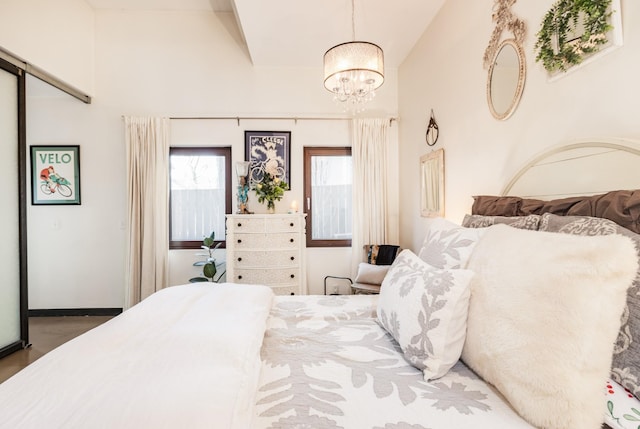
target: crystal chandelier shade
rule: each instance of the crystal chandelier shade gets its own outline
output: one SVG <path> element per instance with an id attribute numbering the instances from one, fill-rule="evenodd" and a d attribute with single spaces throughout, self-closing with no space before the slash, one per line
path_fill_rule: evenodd
<path id="1" fill-rule="evenodd" d="M 352 0 L 352 35 L 354 41 L 340 44 L 333 47 L 324 54 L 324 85 L 326 89 L 334 94 L 334 100 L 343 103 L 355 110 L 360 110 L 363 104 L 374 98 L 375 92 L 384 82 L 384 58 L 382 49 L 376 44 L 360 41 L 355 41 L 355 9 L 354 0 Z"/>
<path id="2" fill-rule="evenodd" d="M 359 104 L 369 101 L 374 97 L 375 91 L 384 83 L 384 61 L 382 48 L 372 43 L 356 41 L 337 45 L 327 51 L 324 56 L 324 87 L 334 94 L 334 98 L 338 101 Z"/>

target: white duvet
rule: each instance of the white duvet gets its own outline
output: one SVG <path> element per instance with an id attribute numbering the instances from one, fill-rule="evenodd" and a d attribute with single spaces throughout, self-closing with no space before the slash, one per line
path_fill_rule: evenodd
<path id="1" fill-rule="evenodd" d="M 260 365 L 259 353 L 273 296 L 271 289 L 261 286 L 195 284 L 168 288 L 153 295 L 116 318 L 54 350 L 0 385 L 0 428 L 110 428 L 204 428 L 245 429 L 251 427 Z"/>

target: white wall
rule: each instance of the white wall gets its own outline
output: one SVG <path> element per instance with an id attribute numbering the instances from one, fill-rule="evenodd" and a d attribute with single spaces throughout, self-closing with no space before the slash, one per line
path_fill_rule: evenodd
<path id="1" fill-rule="evenodd" d="M 126 235 L 126 199 L 123 191 L 124 165 L 124 146 L 118 142 L 121 132 L 108 144 L 104 144 L 103 135 L 108 143 L 110 132 L 104 129 L 100 112 L 95 106 L 85 104 L 53 88 L 51 96 L 29 97 L 27 101 L 27 145 L 80 145 L 81 205 L 37 206 L 30 205 L 31 191 L 27 196 L 29 309 L 75 308 L 105 308 L 122 307 Z M 27 93 L 34 84 L 35 78 L 28 78 Z"/>
<path id="2" fill-rule="evenodd" d="M 30 308 L 122 307 L 123 301 L 126 232 L 123 228 L 126 218 L 126 187 L 123 115 L 160 116 L 338 116 L 342 114 L 322 85 L 321 51 L 317 68 L 254 68 L 250 62 L 245 50 L 215 14 L 206 12 L 153 12 L 95 11 L 94 52 L 63 52 L 69 63 L 95 61 L 93 103 L 88 106 L 66 96 L 28 97 L 28 144 L 79 144 L 81 156 L 82 206 L 31 206 L 28 211 L 29 233 L 29 292 Z M 276 121 L 243 121 L 239 127 L 235 122 L 173 120 L 171 126 L 175 145 L 233 145 L 233 162 L 244 159 L 244 129 L 292 130 L 292 192 L 277 206 L 285 212 L 291 199 L 302 201 L 302 145 L 350 145 L 350 132 L 346 121 L 301 121 L 297 123 Z M 56 49 L 59 39 L 88 37 L 77 28 L 81 19 L 70 13 L 64 26 L 34 28 L 13 46 L 14 53 L 28 60 L 30 53 Z M 309 286 L 311 293 L 320 293 L 325 274 L 349 275 L 350 249 L 307 249 Z M 368 116 L 397 116 L 397 70 L 388 69 L 384 84 L 367 112 Z M 188 252 L 172 252 L 170 274 L 171 284 L 184 283 L 193 273 L 190 265 L 196 257 Z M 391 132 L 392 145 L 398 145 L 398 126 L 395 122 Z M 84 86 L 84 77 L 68 77 L 68 84 Z M 0 28 L 15 18 L 0 12 Z M 390 182 L 393 194 L 397 196 L 398 180 Z M 258 212 L 254 199 L 250 199 L 251 209 Z M 397 208 L 392 209 L 392 216 L 398 220 Z M 72 6 L 61 3 L 61 10 Z M 6 47 L 0 34 L 0 46 Z M 27 20 L 21 13 L 16 19 Z"/>
<path id="3" fill-rule="evenodd" d="M 425 232 L 426 219 L 419 216 L 418 157 L 432 150 L 423 141 L 430 110 L 434 109 L 441 136 L 434 149 L 445 148 L 446 218 L 459 223 L 471 208 L 473 195 L 498 194 L 511 177 L 531 158 L 546 148 L 577 139 L 600 137 L 618 137 L 637 138 L 640 134 L 637 124 L 640 105 L 637 71 L 640 67 L 640 27 L 635 25 L 640 17 L 640 2 L 629 0 L 621 0 L 625 45 L 559 80 L 550 82 L 543 67 L 535 61 L 535 36 L 544 15 L 554 2 L 550 0 L 517 2 L 512 9 L 528 25 L 524 45 L 527 67 L 527 78 L 521 102 L 513 116 L 505 121 L 497 121 L 491 116 L 486 99 L 487 70 L 483 69 L 482 58 L 494 27 L 491 17 L 494 0 L 448 0 L 399 70 L 400 156 L 402 193 L 401 198 L 401 246 L 418 250 Z"/>
<path id="4" fill-rule="evenodd" d="M 0 4 L 0 46 L 31 64 L 37 66 L 69 84 L 90 95 L 94 92 L 94 14 L 92 8 L 83 0 L 3 0 Z"/>

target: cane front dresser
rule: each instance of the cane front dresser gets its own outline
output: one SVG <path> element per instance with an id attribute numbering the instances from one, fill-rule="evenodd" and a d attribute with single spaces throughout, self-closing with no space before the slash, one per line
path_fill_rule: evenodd
<path id="1" fill-rule="evenodd" d="M 271 287 L 276 295 L 290 295 L 307 294 L 306 269 L 304 261 L 306 243 L 304 214 L 233 214 L 227 216 L 227 281 L 244 284 L 261 284 Z"/>

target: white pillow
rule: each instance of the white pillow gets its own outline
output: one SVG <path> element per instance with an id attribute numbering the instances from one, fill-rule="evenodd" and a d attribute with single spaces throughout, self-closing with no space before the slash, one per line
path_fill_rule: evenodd
<path id="1" fill-rule="evenodd" d="M 476 246 L 467 266 L 476 273 L 472 281 L 467 332 L 462 358 L 472 369 L 501 392 L 521 416 L 537 427 L 552 429 L 568 428 L 599 429 L 603 419 L 602 384 L 609 375 L 613 348 L 626 298 L 626 291 L 634 279 L 638 264 L 633 244 L 629 238 L 617 235 L 587 237 L 516 229 L 505 225 L 494 225 L 489 228 Z"/>
<path id="2" fill-rule="evenodd" d="M 485 229 L 471 228 L 466 228 L 449 221 L 443 218 L 435 218 L 430 221 L 428 225 L 428 230 L 419 253 L 419 257 L 430 265 L 440 269 L 457 268 L 465 268 L 468 260 L 478 239 L 484 234 Z"/>
<path id="3" fill-rule="evenodd" d="M 355 283 L 364 283 L 368 284 L 381 285 L 390 267 L 389 265 L 375 265 L 363 262 L 359 264 L 358 269 L 357 275 L 355 279 Z"/>
<path id="4" fill-rule="evenodd" d="M 426 381 L 442 377 L 459 360 L 465 336 L 469 294 L 469 283 L 473 273 L 468 270 L 440 270 L 428 265 L 409 250 L 405 250 L 397 257 L 383 281 L 378 302 L 377 313 L 380 324 L 390 333 L 400 346 L 406 359 L 415 367 L 422 370 Z"/>

